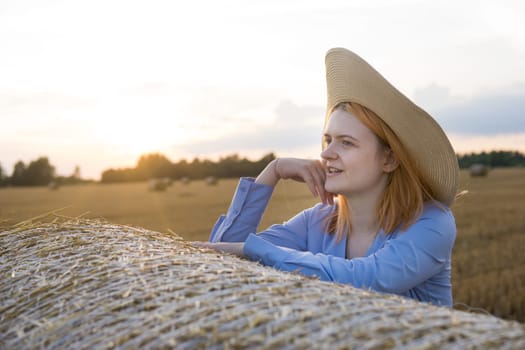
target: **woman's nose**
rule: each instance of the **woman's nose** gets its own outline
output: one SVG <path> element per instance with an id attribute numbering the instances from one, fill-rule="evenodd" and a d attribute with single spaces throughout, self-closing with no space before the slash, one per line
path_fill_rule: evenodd
<path id="1" fill-rule="evenodd" d="M 320 155 L 322 159 L 334 159 L 338 156 L 336 154 L 332 149 L 331 144 L 327 144 L 324 149 L 321 153 Z"/>

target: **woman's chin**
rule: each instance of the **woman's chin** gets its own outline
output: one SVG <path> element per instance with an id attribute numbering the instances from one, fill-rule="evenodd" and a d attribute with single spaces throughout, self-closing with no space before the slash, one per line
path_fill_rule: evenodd
<path id="1" fill-rule="evenodd" d="M 330 184 L 326 184 L 325 182 L 325 188 L 324 186 L 325 191 L 330 193 L 338 195 L 339 191 L 338 187 Z"/>

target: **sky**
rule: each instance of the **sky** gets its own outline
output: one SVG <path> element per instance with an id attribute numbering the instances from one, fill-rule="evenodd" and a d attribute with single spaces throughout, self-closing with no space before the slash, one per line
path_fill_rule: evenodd
<path id="1" fill-rule="evenodd" d="M 279 156 L 318 157 L 326 103 L 324 54 L 332 47 L 345 47 L 363 57 L 404 94 L 430 113 L 442 126 L 457 153 L 497 150 L 525 150 L 525 1 L 446 0 L 440 1 L 388 0 L 327 1 L 291 0 L 201 0 L 183 1 L 161 0 L 1 0 L 0 5 L 0 165 L 9 176 L 16 161 L 28 162 L 47 156 L 59 175 L 70 176 L 79 165 L 82 178 L 100 179 L 103 170 L 135 166 L 140 155 L 159 151 L 171 160 L 202 158 L 213 159 L 234 153 L 256 160 L 271 151 Z"/>

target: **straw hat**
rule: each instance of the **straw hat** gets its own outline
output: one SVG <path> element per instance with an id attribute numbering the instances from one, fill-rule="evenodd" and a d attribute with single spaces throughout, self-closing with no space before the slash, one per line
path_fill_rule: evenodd
<path id="1" fill-rule="evenodd" d="M 328 51 L 326 55 L 327 103 L 327 114 L 338 104 L 342 102 L 355 102 L 366 107 L 375 113 L 393 130 L 400 140 L 408 153 L 415 161 L 417 166 L 430 185 L 437 200 L 447 205 L 451 205 L 454 200 L 457 191 L 459 178 L 459 169 L 456 155 L 446 135 L 436 121 L 426 112 L 411 101 L 393 86 L 371 66 L 361 58 L 351 51 L 341 48 L 335 48 Z"/>

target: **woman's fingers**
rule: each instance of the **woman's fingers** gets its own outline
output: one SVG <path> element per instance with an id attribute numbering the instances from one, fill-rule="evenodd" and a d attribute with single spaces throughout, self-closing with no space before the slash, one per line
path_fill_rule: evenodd
<path id="1" fill-rule="evenodd" d="M 314 174 L 316 185 L 317 191 L 322 203 L 326 204 L 327 202 L 326 192 L 324 188 L 326 177 L 325 171 L 323 166 L 321 162 L 317 161 L 315 164 L 314 170 Z"/>
<path id="2" fill-rule="evenodd" d="M 308 167 L 307 181 L 313 189 L 314 196 L 319 197 L 324 204 L 327 199 L 325 195 L 324 185 L 325 181 L 325 173 L 321 163 L 317 161 L 313 161 Z"/>
<path id="3" fill-rule="evenodd" d="M 326 173 L 325 168 L 322 162 L 318 160 L 301 159 L 293 158 L 280 158 L 278 162 L 278 166 L 275 168 L 277 176 L 283 179 L 290 179 L 301 182 L 305 182 L 310 191 L 314 197 L 319 197 L 324 204 L 333 204 L 333 195 L 326 192 L 324 187 L 326 179 Z"/>
<path id="4" fill-rule="evenodd" d="M 320 161 L 312 160 L 301 160 L 302 165 L 299 169 L 301 170 L 301 176 L 307 185 L 314 196 L 315 197 L 319 197 L 325 203 L 324 192 L 324 188 L 325 176 L 323 167 Z"/>
<path id="5" fill-rule="evenodd" d="M 209 242 L 195 241 L 190 243 L 191 245 L 198 248 L 202 248 L 211 249 L 215 250 L 219 252 L 227 253 L 236 255 L 240 257 L 244 257 L 244 251 L 243 253 L 244 243 L 242 242 Z"/>
<path id="6" fill-rule="evenodd" d="M 198 248 L 210 248 L 209 245 L 213 243 L 201 241 L 193 241 L 189 243 L 191 244 L 191 245 Z"/>
<path id="7" fill-rule="evenodd" d="M 317 172 L 314 167 L 310 166 L 305 166 L 301 168 L 301 171 L 300 176 L 306 184 L 314 197 L 318 197 L 320 193 L 319 192 L 319 181 L 318 177 Z"/>
<path id="8" fill-rule="evenodd" d="M 333 194 L 328 192 L 325 190 L 326 174 L 325 166 L 320 162 L 321 161 L 317 162 L 315 167 L 316 173 L 315 177 L 316 181 L 317 191 L 323 204 L 328 204 L 333 205 L 334 201 L 333 200 Z"/>

